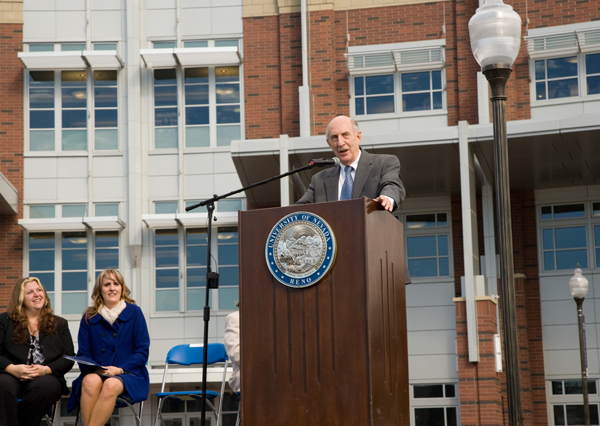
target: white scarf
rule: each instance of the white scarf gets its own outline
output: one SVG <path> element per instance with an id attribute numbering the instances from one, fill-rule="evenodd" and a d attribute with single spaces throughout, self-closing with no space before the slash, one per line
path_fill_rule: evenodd
<path id="1" fill-rule="evenodd" d="M 108 322 L 112 325 L 116 320 L 120 314 L 126 307 L 126 303 L 122 298 L 114 308 L 110 309 L 103 305 L 99 310 L 100 315 Z"/>

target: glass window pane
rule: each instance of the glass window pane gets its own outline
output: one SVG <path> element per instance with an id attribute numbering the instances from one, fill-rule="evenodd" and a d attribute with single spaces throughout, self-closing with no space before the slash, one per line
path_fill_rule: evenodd
<path id="1" fill-rule="evenodd" d="M 117 87 L 95 87 L 94 92 L 94 104 L 96 108 L 117 107 Z"/>
<path id="2" fill-rule="evenodd" d="M 164 41 L 162 42 L 153 42 L 153 48 L 156 49 L 160 49 L 175 48 L 176 46 L 176 42 L 174 41 Z"/>
<path id="3" fill-rule="evenodd" d="M 158 85 L 154 87 L 154 102 L 155 106 L 177 106 L 177 85 L 172 85 L 160 86 Z"/>
<path id="4" fill-rule="evenodd" d="M 355 96 L 363 96 L 364 94 L 364 77 L 356 77 L 354 80 L 355 85 L 354 86 L 355 92 Z"/>
<path id="5" fill-rule="evenodd" d="M 404 111 L 416 111 L 431 110 L 431 102 L 430 95 L 427 91 L 427 93 L 403 94 L 402 98 Z"/>
<path id="6" fill-rule="evenodd" d="M 441 85 L 441 71 L 433 71 L 431 72 L 432 84 L 432 90 L 441 90 L 442 86 Z"/>
<path id="7" fill-rule="evenodd" d="M 364 98 L 356 98 L 355 101 L 355 114 L 358 115 L 362 115 L 365 113 L 364 108 Z"/>
<path id="8" fill-rule="evenodd" d="M 232 140 L 241 140 L 241 125 L 231 125 L 229 126 L 217 126 L 217 146 L 229 146 Z"/>
<path id="9" fill-rule="evenodd" d="M 54 130 L 31 130 L 29 134 L 29 149 L 32 151 L 53 151 L 55 148 L 55 135 Z"/>
<path id="10" fill-rule="evenodd" d="M 239 81 L 239 67 L 235 66 L 229 67 L 215 67 L 215 73 L 216 83 L 233 82 Z"/>
<path id="11" fill-rule="evenodd" d="M 177 128 L 155 128 L 155 148 L 157 149 L 178 148 L 178 137 Z"/>
<path id="12" fill-rule="evenodd" d="M 30 108 L 54 108 L 54 88 L 44 88 L 42 87 L 38 88 L 34 87 L 30 89 L 30 96 L 29 100 L 30 104 Z"/>
<path id="13" fill-rule="evenodd" d="M 106 216 L 118 216 L 118 205 L 119 204 L 116 203 L 112 204 L 96 204 L 95 207 L 95 216 L 101 217 Z"/>
<path id="14" fill-rule="evenodd" d="M 29 233 L 29 246 L 30 250 L 35 249 L 54 249 L 55 246 L 54 233 Z"/>
<path id="15" fill-rule="evenodd" d="M 177 83 L 176 76 L 176 69 L 155 69 L 154 72 L 154 85 L 174 85 Z"/>
<path id="16" fill-rule="evenodd" d="M 587 94 L 590 95 L 599 94 L 600 92 L 600 76 L 594 76 L 592 77 L 587 77 Z"/>
<path id="17" fill-rule="evenodd" d="M 62 257 L 62 266 L 63 270 L 78 270 L 87 269 L 87 249 L 72 249 L 68 250 L 63 250 Z"/>
<path id="18" fill-rule="evenodd" d="M 563 394 L 562 381 L 552 381 L 552 394 L 555 395 L 561 395 Z"/>
<path id="19" fill-rule="evenodd" d="M 417 237 L 407 237 L 407 255 L 409 258 L 429 256 L 437 256 L 436 236 L 419 236 Z"/>
<path id="20" fill-rule="evenodd" d="M 555 264 L 554 256 L 554 252 L 544 252 L 544 270 L 548 270 L 547 271 L 556 269 Z"/>
<path id="21" fill-rule="evenodd" d="M 63 87 L 70 86 L 85 87 L 87 79 L 86 75 L 87 75 L 86 71 L 61 71 L 61 79 Z"/>
<path id="22" fill-rule="evenodd" d="M 544 250 L 550 250 L 554 249 L 554 230 L 552 229 L 543 229 L 542 231 L 543 247 Z"/>
<path id="23" fill-rule="evenodd" d="M 97 150 L 118 150 L 118 129 L 96 129 L 94 133 L 95 136 L 94 147 Z"/>
<path id="24" fill-rule="evenodd" d="M 455 385 L 445 385 L 445 397 L 448 398 L 452 398 L 456 397 L 455 390 Z"/>
<path id="25" fill-rule="evenodd" d="M 30 87 L 34 86 L 41 87 L 39 86 L 54 87 L 54 71 L 29 71 L 29 83 Z"/>
<path id="26" fill-rule="evenodd" d="M 83 151 L 87 150 L 87 130 L 62 130 L 62 151 L 70 151 L 79 150 Z"/>
<path id="27" fill-rule="evenodd" d="M 31 271 L 49 271 L 54 270 L 54 250 L 48 250 L 32 251 L 30 246 L 29 256 L 30 268 Z"/>
<path id="28" fill-rule="evenodd" d="M 238 40 L 215 40 L 215 47 L 237 47 L 240 45 L 239 44 Z"/>
<path id="29" fill-rule="evenodd" d="M 178 248 L 177 246 L 169 246 L 165 247 L 156 247 L 155 252 L 155 265 L 157 268 L 166 267 L 177 267 L 179 263 Z"/>
<path id="30" fill-rule="evenodd" d="M 82 314 L 84 310 L 88 307 L 87 291 L 81 291 L 83 292 L 69 293 L 62 293 L 62 315 L 75 314 Z"/>
<path id="31" fill-rule="evenodd" d="M 217 202 L 216 209 L 219 212 L 236 212 L 242 209 L 242 200 L 230 199 L 222 199 Z M 224 238 L 221 230 L 219 234 L 219 239 Z M 225 238 L 230 239 L 230 235 Z M 237 229 L 235 233 L 237 236 Z"/>
<path id="32" fill-rule="evenodd" d="M 203 127 L 186 127 L 186 147 L 190 148 L 199 147 L 210 147 L 210 130 L 208 126 Z"/>
<path id="33" fill-rule="evenodd" d="M 208 105 L 209 101 L 209 90 L 208 85 L 203 84 L 187 85 L 186 83 L 185 90 L 185 105 Z"/>
<path id="34" fill-rule="evenodd" d="M 221 105 L 217 107 L 217 123 L 219 124 L 236 123 L 240 123 L 240 105 Z"/>
<path id="35" fill-rule="evenodd" d="M 561 80 L 548 81 L 548 98 L 551 99 L 569 97 L 574 96 L 578 96 L 578 83 L 576 78 L 571 79 Z"/>
<path id="36" fill-rule="evenodd" d="M 52 44 L 29 44 L 29 48 L 28 51 L 31 52 L 50 52 L 54 51 L 54 45 Z"/>
<path id="37" fill-rule="evenodd" d="M 239 264 L 239 253 L 237 244 L 219 244 L 218 249 L 218 255 L 219 265 L 235 265 Z"/>
<path id="38" fill-rule="evenodd" d="M 439 276 L 448 276 L 450 275 L 449 266 L 449 258 L 447 257 L 443 257 L 439 258 Z"/>
<path id="39" fill-rule="evenodd" d="M 75 291 L 80 290 L 82 291 L 87 289 L 87 272 L 62 272 L 62 291 Z"/>
<path id="40" fill-rule="evenodd" d="M 387 74 L 389 75 L 369 76 L 365 77 L 366 93 L 367 95 L 388 94 L 394 92 L 394 74 Z"/>
<path id="41" fill-rule="evenodd" d="M 204 107 L 185 107 L 186 113 L 186 125 L 209 125 L 209 107 L 208 106 Z"/>
<path id="42" fill-rule="evenodd" d="M 177 213 L 178 207 L 178 203 L 176 202 L 156 202 L 154 203 L 155 207 L 155 214 L 172 214 Z"/>
<path id="43" fill-rule="evenodd" d="M 444 398 L 443 389 L 443 385 L 413 385 L 413 392 L 414 398 Z"/>
<path id="44" fill-rule="evenodd" d="M 547 78 L 550 79 L 566 77 L 575 76 L 577 75 L 577 56 L 570 56 L 572 57 L 555 58 L 546 60 L 547 68 Z"/>
<path id="45" fill-rule="evenodd" d="M 51 292 L 55 290 L 55 279 L 54 272 L 50 273 L 30 272 L 30 276 L 33 276 L 38 278 L 46 290 L 47 292 Z"/>
<path id="46" fill-rule="evenodd" d="M 558 228 L 555 229 L 556 249 L 575 248 L 587 247 L 586 236 L 586 226 L 576 226 L 578 227 Z"/>
<path id="47" fill-rule="evenodd" d="M 55 218 L 55 206 L 49 206 L 33 205 L 29 207 L 29 218 Z"/>
<path id="48" fill-rule="evenodd" d="M 544 206 L 542 207 L 541 208 L 541 219 L 543 220 L 547 220 L 552 219 L 552 206 Z"/>
<path id="49" fill-rule="evenodd" d="M 535 62 L 535 79 L 538 80 L 545 80 L 545 71 L 546 67 L 545 66 L 545 60 L 538 60 L 536 61 Z"/>
<path id="50" fill-rule="evenodd" d="M 116 109 L 96 109 L 95 112 L 95 127 L 118 127 L 118 114 Z"/>
<path id="51" fill-rule="evenodd" d="M 155 111 L 155 126 L 159 127 L 160 126 L 176 126 L 178 122 L 177 119 L 177 108 L 157 108 Z"/>
<path id="52" fill-rule="evenodd" d="M 157 230 L 155 234 L 155 246 L 175 245 L 179 244 L 178 243 L 178 235 L 177 230 L 171 229 L 166 230 Z"/>
<path id="53" fill-rule="evenodd" d="M 156 311 L 179 311 L 179 290 L 156 290 Z"/>
<path id="54" fill-rule="evenodd" d="M 456 426 L 457 424 L 457 417 L 456 408 L 454 407 L 447 407 L 446 410 L 446 417 L 447 421 L 446 426 Z"/>
<path id="55" fill-rule="evenodd" d="M 447 226 L 447 214 L 445 213 L 438 213 L 437 216 L 437 226 Z"/>
<path id="56" fill-rule="evenodd" d="M 94 71 L 94 87 L 107 86 L 117 86 L 117 70 L 102 70 L 100 71 Z M 116 97 L 116 91 L 115 94 Z"/>
<path id="57" fill-rule="evenodd" d="M 219 283 L 221 287 L 226 287 L 239 286 L 239 268 L 236 266 L 232 267 L 228 267 L 220 266 L 219 269 Z"/>
<path id="58" fill-rule="evenodd" d="M 93 46 L 93 50 L 98 51 L 106 51 L 117 50 L 117 44 L 115 43 L 94 43 Z"/>
<path id="59" fill-rule="evenodd" d="M 164 269 L 156 270 L 156 288 L 161 289 L 168 288 L 177 289 L 179 286 L 179 274 L 178 269 L 175 268 L 171 269 Z"/>
<path id="60" fill-rule="evenodd" d="M 586 218 L 585 208 L 585 204 L 580 203 L 578 204 L 558 205 L 552 206 L 551 205 L 555 219 L 574 218 Z"/>
<path id="61" fill-rule="evenodd" d="M 85 43 L 64 43 L 66 44 L 61 44 L 61 51 L 81 51 L 86 49 L 86 47 Z"/>
<path id="62" fill-rule="evenodd" d="M 83 204 L 81 205 L 64 205 L 62 208 L 62 216 L 63 218 L 72 217 L 82 217 L 86 216 L 87 205 Z"/>
<path id="63" fill-rule="evenodd" d="M 96 259 L 95 270 L 100 271 L 106 269 L 119 269 L 118 249 L 96 249 L 95 254 L 95 261 Z"/>
<path id="64" fill-rule="evenodd" d="M 440 425 L 440 426 L 445 424 L 444 413 L 444 408 L 415 408 L 415 426 L 423 426 Z"/>
<path id="65" fill-rule="evenodd" d="M 207 255 L 207 245 L 188 245 L 186 248 L 186 266 L 202 266 L 206 265 Z"/>
<path id="66" fill-rule="evenodd" d="M 546 87 L 545 82 L 537 82 L 535 88 L 536 86 L 536 99 L 539 100 L 543 100 L 547 98 L 546 91 Z"/>
<path id="67" fill-rule="evenodd" d="M 87 93 L 85 87 L 80 87 L 72 88 L 68 87 L 62 89 L 62 108 L 86 108 L 87 102 Z"/>
<path id="68" fill-rule="evenodd" d="M 570 381 L 565 380 L 564 383 L 564 394 L 569 395 L 577 395 L 577 394 L 581 395 L 583 394 L 583 390 L 582 381 L 580 380 L 568 380 Z"/>
<path id="69" fill-rule="evenodd" d="M 199 48 L 208 47 L 208 41 L 184 41 L 184 48 Z"/>
<path id="70" fill-rule="evenodd" d="M 438 254 L 441 256 L 447 256 L 448 254 L 448 236 L 444 235 L 439 235 L 438 238 Z"/>
<path id="71" fill-rule="evenodd" d="M 30 110 L 30 127 L 38 129 L 47 129 L 54 128 L 54 110 L 40 110 L 42 111 L 34 110 Z"/>
<path id="72" fill-rule="evenodd" d="M 63 232 L 62 245 L 63 249 L 87 249 L 87 240 L 85 232 Z"/>
<path id="73" fill-rule="evenodd" d="M 239 287 L 224 287 L 219 289 L 219 309 L 237 309 L 236 305 L 239 301 Z"/>
<path id="74" fill-rule="evenodd" d="M 373 114 L 392 113 L 395 111 L 394 106 L 394 96 L 379 96 L 375 97 L 367 97 L 367 114 Z"/>
<path id="75" fill-rule="evenodd" d="M 118 231 L 100 231 L 96 232 L 95 245 L 97 247 L 118 247 Z"/>
<path id="76" fill-rule="evenodd" d="M 409 229 L 417 228 L 430 227 L 436 226 L 436 214 L 421 214 L 417 215 L 406 215 L 406 228 Z"/>
<path id="77" fill-rule="evenodd" d="M 584 269 L 588 267 L 587 256 L 587 250 L 584 249 L 580 250 L 569 250 L 565 251 L 559 250 L 556 251 L 556 261 L 557 269 L 575 269 L 578 263 L 580 267 Z"/>
<path id="78" fill-rule="evenodd" d="M 202 310 L 204 306 L 205 302 L 205 292 L 206 292 L 205 288 L 187 288 L 187 310 L 191 311 L 196 310 Z M 210 301 L 210 295 L 209 298 Z"/>
<path id="79" fill-rule="evenodd" d="M 430 72 L 418 72 L 416 73 L 405 73 L 401 75 L 402 92 L 425 91 L 430 90 Z"/>
<path id="80" fill-rule="evenodd" d="M 586 72 L 586 74 L 596 74 L 600 73 L 600 53 L 597 53 L 593 54 L 589 54 L 585 56 Z"/>
<path id="81" fill-rule="evenodd" d="M 187 268 L 186 286 L 189 288 L 206 287 L 206 267 L 201 267 L 197 268 Z"/>
<path id="82" fill-rule="evenodd" d="M 240 103 L 240 91 L 239 84 L 235 83 L 236 84 L 220 84 L 216 86 L 216 100 L 217 104 L 226 103 Z"/>
<path id="83" fill-rule="evenodd" d="M 443 108 L 442 99 L 442 92 L 434 92 L 432 93 L 433 105 L 433 109 L 441 109 Z"/>
<path id="84" fill-rule="evenodd" d="M 189 68 L 185 69 L 184 74 L 185 84 L 196 83 L 203 83 L 207 84 L 209 81 L 209 69 L 205 67 L 201 68 Z"/>
<path id="85" fill-rule="evenodd" d="M 410 275 L 413 277 L 425 277 L 438 276 L 437 265 L 437 258 L 430 258 L 428 259 L 409 259 L 408 264 Z"/>
<path id="86" fill-rule="evenodd" d="M 553 406 L 554 418 L 554 424 L 557 426 L 565 426 L 565 424 L 564 407 L 561 405 L 555 405 Z"/>
<path id="87" fill-rule="evenodd" d="M 85 128 L 86 126 L 87 114 L 86 110 L 62 110 L 62 128 Z"/>

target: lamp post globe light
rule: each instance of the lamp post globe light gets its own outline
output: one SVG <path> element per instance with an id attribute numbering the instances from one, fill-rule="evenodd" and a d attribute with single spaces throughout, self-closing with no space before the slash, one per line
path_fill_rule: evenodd
<path id="1" fill-rule="evenodd" d="M 582 309 L 583 302 L 588 290 L 588 281 L 583 275 L 578 263 L 574 273 L 574 274 L 569 281 L 569 288 L 577 306 L 578 325 L 579 333 L 580 359 L 581 365 L 582 389 L 583 396 L 584 418 L 584 425 L 589 426 L 590 424 L 590 417 L 588 396 L 587 375 L 586 342 L 585 344 L 585 324 Z"/>
<path id="2" fill-rule="evenodd" d="M 479 8 L 469 22 L 469 31 L 472 51 L 490 85 L 493 118 L 496 225 L 498 240 L 499 263 L 502 309 L 502 327 L 504 340 L 505 364 L 507 391 L 508 421 L 509 426 L 518 426 L 524 424 L 521 406 L 515 294 L 511 218 L 506 113 L 506 85 L 512 71 L 512 66 L 519 52 L 521 37 L 521 19 L 511 6 L 504 4 L 502 0 L 485 0 L 484 4 Z"/>

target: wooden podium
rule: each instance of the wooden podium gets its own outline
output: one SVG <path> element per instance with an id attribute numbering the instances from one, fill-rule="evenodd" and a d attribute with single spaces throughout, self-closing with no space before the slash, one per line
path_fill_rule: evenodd
<path id="1" fill-rule="evenodd" d="M 356 199 L 345 201 L 240 212 L 239 222 L 240 240 L 240 301 L 242 425 L 247 426 L 335 426 L 410 425 L 406 313 L 404 243 L 401 223 L 371 200 Z M 265 245 L 271 229 L 285 216 L 296 211 L 307 211 L 319 216 L 329 224 L 337 241 L 337 257 L 328 275 L 316 284 L 305 288 L 290 288 L 277 281 L 268 270 L 265 259 Z"/>

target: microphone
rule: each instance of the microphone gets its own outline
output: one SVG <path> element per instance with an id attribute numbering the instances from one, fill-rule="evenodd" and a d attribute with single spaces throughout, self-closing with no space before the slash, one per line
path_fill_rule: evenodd
<path id="1" fill-rule="evenodd" d="M 338 165 L 340 164 L 340 160 L 336 157 L 332 157 L 334 158 L 328 158 L 314 159 L 309 162 L 309 165 L 313 167 L 320 167 Z"/>

